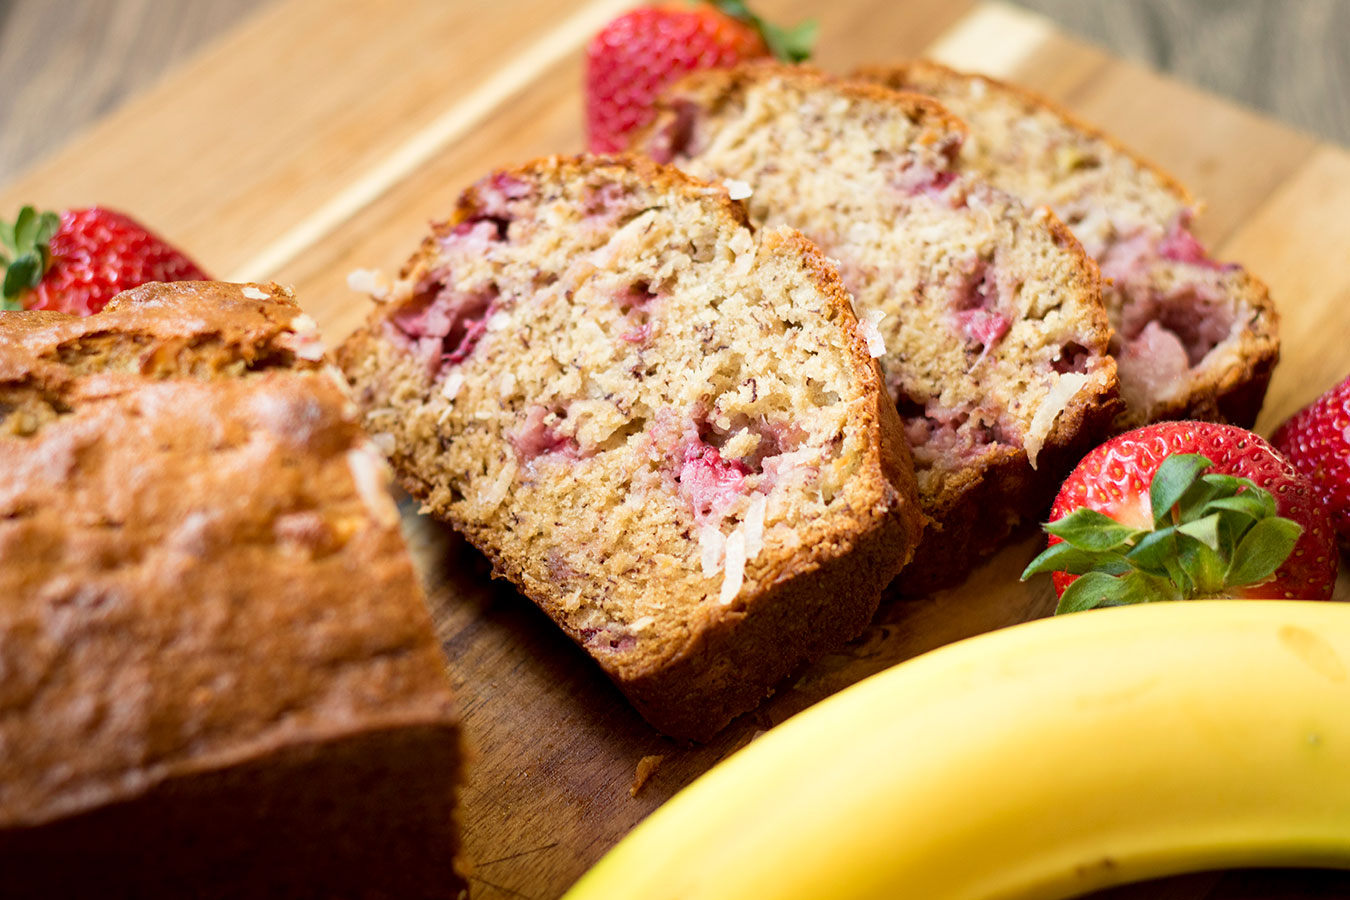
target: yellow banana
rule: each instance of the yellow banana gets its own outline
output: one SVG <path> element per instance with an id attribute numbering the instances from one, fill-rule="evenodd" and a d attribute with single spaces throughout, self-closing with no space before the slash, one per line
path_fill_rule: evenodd
<path id="1" fill-rule="evenodd" d="M 802 712 L 708 772 L 643 822 L 574 886 L 564 900 L 785 900 L 789 898 L 959 900 L 1066 897 L 1121 882 L 1198 869 L 1253 865 L 1350 866 L 1350 605 L 1293 601 L 1206 601 L 1121 607 L 1037 621 L 960 642 L 882 672 Z"/>

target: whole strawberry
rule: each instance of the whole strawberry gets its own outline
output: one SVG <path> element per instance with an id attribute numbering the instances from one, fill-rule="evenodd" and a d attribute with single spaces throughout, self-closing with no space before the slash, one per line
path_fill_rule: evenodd
<path id="1" fill-rule="evenodd" d="M 1341 546 L 1350 550 L 1350 378 L 1347 378 L 1284 423 L 1273 436 L 1272 441 L 1313 484 L 1315 492 L 1327 509 Z"/>
<path id="2" fill-rule="evenodd" d="M 14 223 L 0 222 L 0 263 L 4 268 L 2 309 L 46 309 L 81 315 L 97 313 L 116 293 L 153 281 L 207 280 L 208 276 L 186 256 L 123 214 L 99 208 L 37 213 L 32 207 L 24 207 Z"/>
<path id="3" fill-rule="evenodd" d="M 611 21 L 588 45 L 585 81 L 587 128 L 591 152 L 616 152 L 628 146 L 627 136 L 652 119 L 652 102 L 663 88 L 685 73 L 697 70 L 731 67 L 744 60 L 772 55 L 794 63 L 807 58 L 816 32 L 814 21 L 789 29 L 780 29 L 755 16 L 740 0 L 720 0 L 716 2 L 674 3 L 636 9 Z"/>
<path id="4" fill-rule="evenodd" d="M 1133 603 L 1213 597 L 1329 599 L 1336 579 L 1338 558 L 1328 514 L 1315 497 L 1312 484 L 1268 443 L 1250 431 L 1232 426 L 1197 422 L 1162 422 L 1122 434 L 1089 452 L 1065 481 L 1055 501 L 1046 527 L 1051 545 L 1027 567 L 1022 579 L 1041 572 L 1052 572 L 1062 612 Z"/>

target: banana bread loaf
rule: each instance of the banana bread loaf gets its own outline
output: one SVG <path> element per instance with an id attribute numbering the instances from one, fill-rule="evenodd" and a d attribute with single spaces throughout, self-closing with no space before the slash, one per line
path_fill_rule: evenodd
<path id="1" fill-rule="evenodd" d="M 277 286 L 178 283 L 148 285 L 120 295 L 102 312 L 86 319 L 52 312 L 0 312 L 0 653 L 0 896 L 7 898 L 460 897 L 464 886 L 454 869 L 453 789 L 460 763 L 457 726 L 443 661 L 385 482 L 385 464 L 357 427 L 339 373 L 325 365 L 313 321 Z"/>
<path id="2" fill-rule="evenodd" d="M 733 179 L 745 191 L 752 224 L 797 227 L 837 261 L 862 319 L 878 330 L 886 382 L 907 425 L 924 510 L 935 521 L 896 587 L 908 593 L 922 593 L 960 580 L 980 556 L 994 550 L 1019 521 L 1042 514 L 1067 468 L 1104 435 L 1117 409 L 1115 364 L 1108 354 L 1109 328 L 1101 305 L 1096 268 L 1063 226 L 1045 208 L 1032 209 L 966 170 L 959 161 L 964 126 L 933 101 L 872 85 L 835 80 L 808 68 L 745 63 L 736 69 L 694 73 L 672 87 L 659 102 L 656 121 L 633 145 L 702 177 Z"/>
<path id="3" fill-rule="evenodd" d="M 434 515 L 454 524 L 595 659 L 652 725 L 678 738 L 705 739 L 760 700 L 796 666 L 840 645 L 864 629 L 887 582 L 909 557 L 921 524 L 904 436 L 837 275 L 811 244 L 793 231 L 769 231 L 759 242 L 725 191 L 638 158 L 548 158 L 488 176 L 465 193 L 451 222 L 437 225 L 403 271 L 396 288 L 338 353 L 375 439 L 386 445 L 403 484 Z"/>
<path id="4" fill-rule="evenodd" d="M 1121 394 L 1127 406 L 1115 426 L 1121 430 L 1163 419 L 1205 419 L 1250 427 L 1260 410 L 1279 351 L 1276 313 L 1264 285 L 1239 265 L 1214 261 L 1189 230 L 1197 204 L 1175 179 L 1042 97 L 990 78 L 960 73 L 936 63 L 918 61 L 859 70 L 861 78 L 934 97 L 969 124 L 972 134 L 963 149 L 963 164 L 1029 203 L 1048 205 L 1065 221 L 1100 267 L 1104 279 L 1103 296 L 1115 333 L 1112 348 L 1118 363 Z"/>

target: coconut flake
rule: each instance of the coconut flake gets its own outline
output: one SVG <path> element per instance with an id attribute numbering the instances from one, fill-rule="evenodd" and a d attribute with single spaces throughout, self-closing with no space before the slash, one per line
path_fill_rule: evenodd
<path id="1" fill-rule="evenodd" d="M 699 527 L 698 540 L 700 548 L 702 572 L 705 577 L 711 577 L 720 571 L 725 540 L 718 526 L 713 524 L 706 524 Z"/>
<path id="2" fill-rule="evenodd" d="M 317 334 L 318 330 L 317 322 L 308 314 L 302 313 L 290 319 L 290 327 L 293 332 L 300 336 L 309 336 Z M 247 288 L 244 293 L 247 295 Z"/>
<path id="3" fill-rule="evenodd" d="M 441 392 L 443 397 L 448 401 L 454 401 L 465 381 L 464 375 L 457 369 L 451 371 L 443 384 Z"/>
<path id="4" fill-rule="evenodd" d="M 767 499 L 765 495 L 757 493 L 751 496 L 743 524 L 746 560 L 750 561 L 756 559 L 763 547 L 763 537 L 764 523 L 767 505 Z"/>
<path id="5" fill-rule="evenodd" d="M 314 332 L 307 331 L 303 333 L 294 331 L 285 332 L 279 335 L 276 340 L 277 345 L 290 350 L 299 359 L 314 362 L 320 362 L 324 360 L 326 351 L 323 343 L 317 334 L 317 325 Z M 295 319 L 310 318 L 306 316 L 297 316 Z"/>
<path id="6" fill-rule="evenodd" d="M 1067 373 L 1059 376 L 1056 382 L 1038 407 L 1028 429 L 1024 444 L 1032 469 L 1036 468 L 1038 454 L 1059 415 L 1073 398 L 1089 381 L 1088 375 L 1083 373 Z"/>
<path id="7" fill-rule="evenodd" d="M 357 492 L 375 520 L 380 526 L 389 527 L 397 525 L 399 518 L 397 509 L 388 491 L 389 471 L 383 459 L 372 445 L 364 444 L 347 451 L 346 458 Z"/>
<path id="8" fill-rule="evenodd" d="M 252 285 L 247 285 L 242 288 L 241 292 L 244 297 L 256 300 L 267 300 L 272 295 Z"/>
<path id="9" fill-rule="evenodd" d="M 513 459 L 508 459 L 499 472 L 496 478 L 486 491 L 479 494 L 480 513 L 484 515 L 492 512 L 504 501 L 517 472 L 517 466 Z"/>
<path id="10" fill-rule="evenodd" d="M 498 331 L 504 328 L 510 323 L 511 319 L 510 314 L 504 311 L 499 311 L 492 314 L 486 321 L 486 327 L 488 331 Z"/>
<path id="11" fill-rule="evenodd" d="M 870 310 L 858 321 L 857 332 L 866 341 L 869 353 L 872 358 L 877 358 L 882 356 L 887 352 L 883 336 L 879 330 L 879 323 L 886 317 L 886 313 L 880 310 Z"/>
<path id="12" fill-rule="evenodd" d="M 507 399 L 511 397 L 515 390 L 517 383 L 516 377 L 512 372 L 508 371 L 502 374 L 499 384 L 499 394 L 502 399 Z"/>
<path id="13" fill-rule="evenodd" d="M 750 184 L 744 181 L 733 179 L 726 179 L 723 183 L 727 190 L 731 200 L 742 200 L 747 199 L 752 196 L 753 192 Z"/>
<path id="14" fill-rule="evenodd" d="M 297 344 L 293 351 L 296 357 L 307 361 L 316 362 L 324 360 L 326 350 L 322 341 L 316 338 L 302 338 Z"/>
<path id="15" fill-rule="evenodd" d="M 347 275 L 346 282 L 349 289 L 355 292 L 367 294 L 379 300 L 383 300 L 387 296 L 388 290 L 380 271 L 371 269 L 355 269 Z"/>
<path id="16" fill-rule="evenodd" d="M 386 432 L 377 432 L 370 435 L 371 442 L 386 458 L 392 455 L 396 448 L 396 439 L 393 434 Z"/>
<path id="17" fill-rule="evenodd" d="M 756 253 L 756 248 L 754 240 L 748 229 L 740 229 L 730 240 L 728 244 L 734 255 L 733 270 L 737 275 L 748 275 L 754 264 Z"/>
<path id="18" fill-rule="evenodd" d="M 745 534 L 738 528 L 727 538 L 725 546 L 725 570 L 719 598 L 720 603 L 724 605 L 730 604 L 740 592 L 743 585 L 746 560 Z"/>
<path id="19" fill-rule="evenodd" d="M 632 621 L 629 625 L 629 630 L 634 632 L 641 631 L 655 624 L 656 620 L 654 616 L 646 615 Z"/>

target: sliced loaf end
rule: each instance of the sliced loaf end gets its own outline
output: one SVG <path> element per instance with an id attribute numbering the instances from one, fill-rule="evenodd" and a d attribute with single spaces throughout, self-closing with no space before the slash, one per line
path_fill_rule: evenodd
<path id="1" fill-rule="evenodd" d="M 314 320 L 277 286 L 179 282 L 136 287 L 93 316 L 17 311 L 0 316 L 0 653 L 0 896 L 45 898 L 276 896 L 281 885 L 311 896 L 460 897 L 454 793 L 461 762 L 458 721 L 440 648 L 387 486 L 387 468 L 358 426 L 342 375 L 327 364 Z"/>

